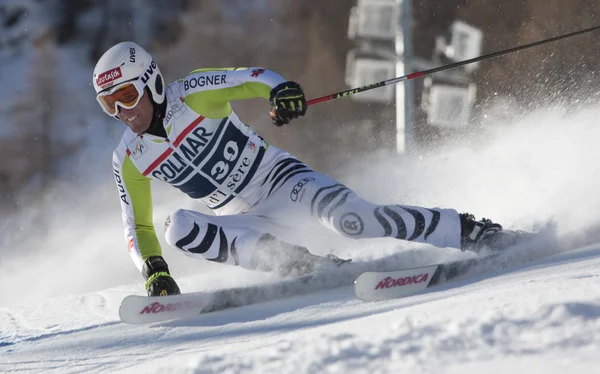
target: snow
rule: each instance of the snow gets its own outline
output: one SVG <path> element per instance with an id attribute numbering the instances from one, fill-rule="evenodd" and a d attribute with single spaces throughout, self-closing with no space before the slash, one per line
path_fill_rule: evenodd
<path id="1" fill-rule="evenodd" d="M 242 373 L 247 372 L 278 373 L 319 372 L 334 373 L 367 372 L 474 373 L 483 369 L 492 373 L 503 373 L 525 367 L 531 372 L 559 373 L 592 368 L 600 364 L 600 304 L 598 280 L 600 265 L 600 245 L 593 245 L 576 251 L 568 252 L 512 269 L 450 283 L 417 296 L 383 302 L 365 303 L 354 298 L 350 287 L 216 313 L 190 320 L 140 326 L 124 325 L 117 320 L 117 309 L 121 298 L 135 290 L 124 286 L 87 294 L 57 298 L 30 305 L 1 309 L 0 371 L 53 372 L 125 372 Z"/>
<path id="2" fill-rule="evenodd" d="M 525 366 L 529 372 L 546 374 L 592 370 L 600 365 L 600 254 L 597 150 L 599 110 L 584 109 L 573 112 L 552 108 L 516 120 L 477 146 L 459 147 L 426 157 L 399 162 L 384 155 L 376 155 L 364 165 L 353 164 L 354 172 L 347 171 L 345 182 L 373 201 L 448 206 L 490 216 L 511 228 L 531 229 L 541 222 L 552 221 L 560 235 L 573 231 L 594 234 L 575 250 L 510 269 L 454 282 L 410 298 L 371 303 L 356 301 L 350 287 L 205 315 L 195 319 L 139 326 L 124 325 L 118 321 L 118 304 L 128 294 L 142 294 L 141 279 L 127 255 L 122 237 L 119 209 L 110 173 L 87 184 L 81 181 L 71 185 L 71 193 L 66 196 L 57 193 L 49 235 L 39 235 L 37 251 L 16 247 L 0 264 L 0 284 L 4 284 L 0 307 L 0 371 L 66 373 L 88 372 L 261 373 L 395 373 L 402 372 L 479 374 L 482 370 L 491 373 L 521 372 Z M 186 258 L 165 246 L 164 253 L 182 289 L 189 292 L 272 281 L 273 276 Z M 379 258 L 402 250 L 409 266 L 466 256 L 457 251 L 402 244 L 388 238 L 355 242 L 334 239 L 327 233 L 316 235 L 317 253 L 330 250 L 359 260 Z M 180 206 L 198 208 L 169 189 L 156 184 L 154 189 L 156 226 L 161 227 L 163 217 Z M 93 148 L 109 158 L 112 146 Z"/>
<path id="3" fill-rule="evenodd" d="M 89 81 L 91 67 L 85 65 L 85 49 L 58 50 L 59 72 L 65 78 L 65 88 L 79 92 L 74 110 L 66 111 L 62 126 L 71 126 L 69 134 L 82 142 L 84 153 L 64 164 L 62 178 L 47 194 L 47 226 L 38 228 L 26 212 L 12 218 L 14 230 L 25 232 L 30 239 L 22 244 L 2 238 L 0 269 L 0 372 L 77 373 L 81 372 L 268 373 L 489 373 L 526 372 L 534 373 L 593 372 L 600 364 L 600 236 L 586 246 L 514 268 L 457 281 L 409 298 L 372 303 L 356 301 L 350 287 L 205 315 L 195 319 L 140 326 L 124 325 L 117 320 L 119 303 L 128 294 L 143 294 L 141 277 L 129 259 L 123 238 L 118 200 L 110 168 L 111 153 L 120 135 L 119 124 L 103 115 L 97 107 Z M 575 231 L 596 233 L 600 218 L 598 149 L 600 109 L 593 107 L 547 108 L 513 118 L 506 116 L 504 126 L 490 130 L 488 137 L 426 155 L 400 160 L 383 152 L 339 169 L 343 182 L 373 202 L 450 207 L 495 219 L 509 228 L 533 229 L 552 220 L 560 234 Z M 408 265 L 424 264 L 466 256 L 454 250 L 438 249 L 384 239 L 351 242 L 324 232 L 314 235 L 312 250 L 365 260 L 403 251 Z M 170 249 L 159 234 L 170 267 L 182 289 L 189 292 L 272 281 L 274 276 L 190 259 Z M 177 208 L 202 209 L 170 187 L 154 184 L 155 226 L 161 228 L 165 217 Z M 24 56 L 2 61 L 1 77 L 8 77 L 8 89 L 0 92 L 0 98 L 24 92 L 30 63 Z M 308 118 L 301 123 L 308 129 L 319 127 Z"/>

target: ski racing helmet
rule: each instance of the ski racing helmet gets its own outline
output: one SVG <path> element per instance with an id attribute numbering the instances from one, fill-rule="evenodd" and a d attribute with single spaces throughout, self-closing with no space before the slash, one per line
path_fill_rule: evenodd
<path id="1" fill-rule="evenodd" d="M 136 106 L 143 95 L 145 88 L 150 94 L 150 98 L 154 108 L 154 118 L 159 112 L 159 108 L 164 108 L 165 98 L 165 87 L 164 80 L 158 66 L 150 54 L 134 42 L 127 41 L 116 44 L 104 53 L 96 64 L 93 74 L 93 83 L 97 96 L 97 100 L 106 114 L 116 117 L 119 110 L 118 106 L 130 109 Z"/>

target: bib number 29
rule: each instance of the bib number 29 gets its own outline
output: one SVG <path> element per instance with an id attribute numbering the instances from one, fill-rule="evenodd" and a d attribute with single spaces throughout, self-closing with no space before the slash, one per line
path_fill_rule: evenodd
<path id="1" fill-rule="evenodd" d="M 236 160 L 239 154 L 239 149 L 237 143 L 234 141 L 229 141 L 225 146 L 223 153 L 223 160 L 219 161 L 212 167 L 211 172 L 211 176 L 218 182 L 222 181 L 228 174 L 230 169 L 230 163 Z"/>

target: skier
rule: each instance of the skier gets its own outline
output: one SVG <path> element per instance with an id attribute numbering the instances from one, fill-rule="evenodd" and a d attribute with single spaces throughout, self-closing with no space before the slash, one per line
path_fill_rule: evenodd
<path id="1" fill-rule="evenodd" d="M 154 179 L 171 184 L 193 199 L 200 200 L 217 215 L 211 216 L 182 208 L 169 215 L 165 225 L 166 242 L 188 255 L 259 270 L 306 273 L 326 264 L 339 264 L 347 262 L 332 255 L 324 257 L 313 255 L 304 247 L 284 241 L 286 231 L 301 230 L 305 221 L 318 222 L 334 232 L 350 239 L 388 237 L 474 251 L 505 246 L 513 237 L 499 225 L 489 220 L 476 220 L 471 214 L 459 214 L 455 210 L 398 205 L 375 205 L 362 199 L 349 188 L 326 175 L 316 172 L 292 155 L 268 143 L 240 120 L 230 106 L 230 101 L 257 98 L 269 99 L 271 120 L 278 127 L 306 114 L 306 100 L 301 86 L 266 68 L 199 69 L 167 86 L 158 66 L 150 54 L 133 42 L 122 42 L 112 47 L 99 59 L 93 73 L 93 83 L 99 104 L 106 114 L 123 122 L 127 127 L 113 155 L 113 170 L 119 194 L 127 246 L 131 257 L 146 281 L 145 286 L 149 296 L 180 294 L 180 290 L 163 258 L 153 221 L 150 180 Z"/>

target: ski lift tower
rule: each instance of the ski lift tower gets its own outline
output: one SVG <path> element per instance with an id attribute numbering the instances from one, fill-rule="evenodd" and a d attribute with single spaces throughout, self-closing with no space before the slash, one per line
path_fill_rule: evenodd
<path id="1" fill-rule="evenodd" d="M 357 5 L 351 10 L 348 33 L 349 39 L 356 41 L 357 46 L 347 54 L 346 84 L 351 87 L 358 87 L 396 77 L 406 75 L 410 69 L 409 63 L 412 58 L 412 37 L 411 33 L 412 17 L 411 0 L 357 0 Z M 391 85 L 375 89 L 351 96 L 352 99 L 367 102 L 389 103 L 395 99 L 396 121 L 396 152 L 401 153 L 408 152 L 412 144 L 413 132 L 414 99 L 412 82 L 408 81 L 401 84 Z"/>

